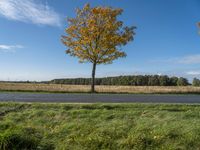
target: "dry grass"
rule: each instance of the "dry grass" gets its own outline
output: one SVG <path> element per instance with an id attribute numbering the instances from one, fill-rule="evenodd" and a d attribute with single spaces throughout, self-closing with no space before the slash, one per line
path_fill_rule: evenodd
<path id="1" fill-rule="evenodd" d="M 102 93 L 148 93 L 200 93 L 200 87 L 184 86 L 185 87 L 181 86 L 96 86 L 96 91 Z M 24 83 L 0 83 L 0 90 L 3 91 L 20 91 L 47 92 L 89 92 L 90 90 L 90 86 L 88 85 L 71 85 L 51 84 L 42 84 Z"/>

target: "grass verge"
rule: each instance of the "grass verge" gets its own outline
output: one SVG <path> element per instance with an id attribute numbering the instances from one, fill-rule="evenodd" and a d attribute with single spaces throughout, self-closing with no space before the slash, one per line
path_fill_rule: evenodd
<path id="1" fill-rule="evenodd" d="M 192 150 L 200 148 L 200 105 L 165 104 L 46 104 L 36 103 L 32 104 L 24 103 L 0 103 L 0 150 L 10 150 L 8 149 L 23 150 L 27 149 L 32 150 L 38 149 L 41 150 L 57 150 L 88 149 L 92 150 L 99 149 L 145 149 L 143 150 L 150 149 L 190 149 Z"/>

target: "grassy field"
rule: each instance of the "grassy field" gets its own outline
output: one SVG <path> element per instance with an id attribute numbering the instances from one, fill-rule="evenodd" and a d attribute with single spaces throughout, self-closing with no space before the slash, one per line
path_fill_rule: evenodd
<path id="1" fill-rule="evenodd" d="M 114 150 L 119 149 L 130 150 L 128 149 L 145 150 L 147 149 L 152 150 L 160 149 L 167 150 L 169 149 L 174 150 L 198 150 L 200 147 L 200 105 L 156 104 L 43 104 L 4 103 L 0 103 L 0 150 L 32 150 L 36 149 L 41 150 L 92 150 L 105 149 Z"/>
<path id="2" fill-rule="evenodd" d="M 179 94 L 190 94 L 188 93 L 195 94 L 200 94 L 200 87 L 186 86 L 96 86 L 96 91 L 100 93 L 136 93 L 143 94 L 147 93 L 170 94 L 170 93 L 174 94 L 178 93 Z M 0 83 L 0 91 L 19 91 L 38 92 L 67 92 L 85 92 L 85 93 L 90 91 L 90 86 L 88 85 L 71 85 L 51 84 L 44 84 L 24 83 Z"/>

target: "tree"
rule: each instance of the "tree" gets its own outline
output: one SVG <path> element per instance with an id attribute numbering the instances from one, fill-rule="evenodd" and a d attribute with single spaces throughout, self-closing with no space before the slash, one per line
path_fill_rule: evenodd
<path id="1" fill-rule="evenodd" d="M 170 78 L 170 85 L 173 86 L 177 86 L 178 79 L 179 78 L 174 76 Z"/>
<path id="2" fill-rule="evenodd" d="M 177 85 L 180 86 L 185 86 L 189 85 L 188 80 L 186 78 L 180 77 L 177 82 Z"/>
<path id="3" fill-rule="evenodd" d="M 148 85 L 151 86 L 159 86 L 160 85 L 159 80 L 159 76 L 157 75 L 153 75 L 155 76 L 150 76 L 149 78 Z"/>
<path id="4" fill-rule="evenodd" d="M 121 50 L 122 46 L 127 44 L 128 42 L 133 40 L 133 36 L 135 35 L 134 31 L 135 27 L 131 27 L 123 26 L 123 21 L 118 21 L 117 17 L 124 11 L 121 9 L 115 9 L 108 7 L 96 7 L 92 8 L 89 4 L 86 4 L 83 9 L 77 9 L 77 14 L 75 18 L 68 19 L 69 27 L 65 29 L 66 35 L 62 36 L 61 40 L 62 40 L 63 44 L 69 48 L 69 49 L 65 52 L 71 56 L 78 57 L 80 63 L 89 62 L 93 64 L 92 71 L 91 93 L 95 91 L 95 79 L 96 65 L 103 64 L 110 64 L 116 59 L 120 57 L 125 57 L 126 53 Z"/>
<path id="5" fill-rule="evenodd" d="M 195 86 L 200 86 L 200 80 L 196 78 L 194 78 L 193 81 L 192 85 Z"/>
<path id="6" fill-rule="evenodd" d="M 160 86 L 168 86 L 169 84 L 169 77 L 166 75 L 162 76 L 159 76 L 159 80 Z"/>

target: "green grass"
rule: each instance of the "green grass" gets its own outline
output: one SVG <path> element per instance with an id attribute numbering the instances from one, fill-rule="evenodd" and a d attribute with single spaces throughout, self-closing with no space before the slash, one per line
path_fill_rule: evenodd
<path id="1" fill-rule="evenodd" d="M 0 103 L 0 150 L 49 150 L 53 149 L 60 150 L 85 150 L 106 149 L 110 150 L 122 149 L 127 150 L 132 149 L 136 150 L 145 149 L 172 150 L 176 149 L 193 150 L 200 148 L 200 105 L 163 104 L 42 104 L 36 103 L 32 104 L 16 103 Z"/>

